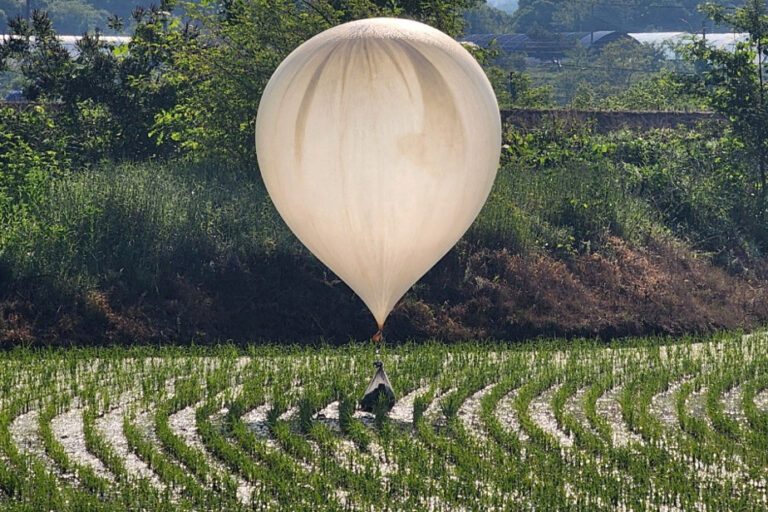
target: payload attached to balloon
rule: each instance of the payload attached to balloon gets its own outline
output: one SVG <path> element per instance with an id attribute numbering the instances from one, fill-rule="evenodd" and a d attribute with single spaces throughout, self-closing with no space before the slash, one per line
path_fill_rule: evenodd
<path id="1" fill-rule="evenodd" d="M 492 88 L 479 64 L 461 45 L 442 32 L 412 20 L 377 18 L 347 23 L 325 31 L 302 44 L 281 63 L 269 81 L 261 99 L 256 124 L 257 157 L 265 185 L 280 215 L 303 244 L 358 294 L 372 312 L 380 328 L 397 301 L 424 274 L 447 253 L 470 226 L 486 200 L 494 180 L 499 161 L 501 141 L 500 113 Z"/>

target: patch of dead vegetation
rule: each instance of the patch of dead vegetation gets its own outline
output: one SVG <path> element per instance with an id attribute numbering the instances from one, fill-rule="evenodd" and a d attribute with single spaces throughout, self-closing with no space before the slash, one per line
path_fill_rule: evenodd
<path id="1" fill-rule="evenodd" d="M 608 238 L 598 252 L 560 259 L 550 254 L 514 254 L 506 250 L 474 249 L 463 243 L 433 268 L 393 311 L 385 332 L 389 340 L 438 338 L 448 341 L 475 338 L 523 339 L 540 335 L 609 337 L 657 334 L 706 333 L 721 329 L 752 328 L 768 322 L 768 281 L 756 275 L 732 275 L 676 242 L 649 241 L 645 247 L 633 248 L 618 238 Z M 44 279 L 13 283 L 0 293 L 0 345 L 25 344 L 164 343 L 211 342 L 223 339 L 242 341 L 261 339 L 313 342 L 319 339 L 344 343 L 351 338 L 366 339 L 376 330 L 371 316 L 354 293 L 308 254 L 211 266 L 210 274 L 198 279 L 173 274 L 150 289 L 135 289 L 126 282 L 106 282 L 101 289 L 84 292 L 62 290 Z"/>

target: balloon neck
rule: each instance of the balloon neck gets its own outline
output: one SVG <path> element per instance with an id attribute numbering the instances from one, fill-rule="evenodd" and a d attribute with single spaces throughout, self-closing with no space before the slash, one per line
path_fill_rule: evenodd
<path id="1" fill-rule="evenodd" d="M 372 340 L 372 341 L 376 343 L 380 343 L 382 341 L 383 337 L 381 325 L 375 335 L 373 335 Z"/>

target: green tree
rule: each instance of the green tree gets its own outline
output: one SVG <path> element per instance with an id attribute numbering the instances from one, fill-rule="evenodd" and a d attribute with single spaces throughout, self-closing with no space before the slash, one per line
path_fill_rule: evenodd
<path id="1" fill-rule="evenodd" d="M 395 16 L 412 18 L 429 24 L 453 36 L 460 36 L 463 26 L 462 12 L 473 4 L 475 0 L 411 0 L 395 3 L 381 0 L 267 0 L 228 0 L 219 5 L 204 1 L 198 5 L 184 4 L 185 12 L 201 27 L 200 34 L 193 44 L 177 48 L 173 56 L 173 70 L 163 77 L 179 94 L 179 102 L 157 115 L 152 135 L 160 144 L 170 140 L 178 143 L 182 149 L 198 157 L 223 157 L 235 160 L 253 162 L 255 156 L 254 139 L 254 122 L 261 94 L 270 76 L 282 60 L 300 44 L 321 31 L 343 22 L 372 16 Z"/>
<path id="2" fill-rule="evenodd" d="M 512 71 L 507 74 L 510 102 L 511 106 L 520 107 L 551 107 L 554 103 L 552 96 L 552 89 L 548 86 L 534 87 L 530 76 L 520 71 Z"/>
<path id="3" fill-rule="evenodd" d="M 709 106 L 730 120 L 732 133 L 740 142 L 753 163 L 752 170 L 759 203 L 759 217 L 764 220 L 766 204 L 766 166 L 768 162 L 768 93 L 765 83 L 763 62 L 768 48 L 768 7 L 765 0 L 749 0 L 741 7 L 734 9 L 712 3 L 702 4 L 702 11 L 717 23 L 730 25 L 735 31 L 747 33 L 747 40 L 738 43 L 733 51 L 711 48 L 703 38 L 696 39 L 686 47 L 685 56 L 703 68 L 700 80 L 692 82 L 691 86 L 704 95 Z"/>
<path id="4" fill-rule="evenodd" d="M 676 110 L 681 111 L 704 110 L 708 107 L 700 94 L 689 89 L 684 82 L 680 81 L 678 75 L 667 70 L 663 70 L 659 72 L 635 82 L 628 88 L 598 101 L 597 107 L 607 110 Z"/>
<path id="5" fill-rule="evenodd" d="M 467 23 L 466 30 L 466 34 L 501 34 L 514 32 L 514 23 L 511 15 L 501 10 L 484 3 L 483 3 L 465 12 L 464 17 Z"/>
<path id="6" fill-rule="evenodd" d="M 81 34 L 87 31 L 92 31 L 98 27 L 105 28 L 110 11 L 99 1 L 75 0 L 33 0 L 29 3 L 32 8 L 47 12 L 53 22 L 53 26 L 58 33 L 67 34 Z M 26 17 L 27 0 L 0 0 L 0 23 L 19 16 Z"/>
<path id="7" fill-rule="evenodd" d="M 159 146 L 147 136 L 157 113 L 176 104 L 176 91 L 171 83 L 162 78 L 174 65 L 174 56 L 184 53 L 178 48 L 189 46 L 196 34 L 192 27 L 181 25 L 178 21 L 170 23 L 166 13 L 173 6 L 171 1 L 163 1 L 159 7 L 135 10 L 134 17 L 137 24 L 131 43 L 124 47 L 114 47 L 103 42 L 98 33 L 86 35 L 78 42 L 76 55 L 70 55 L 57 38 L 51 18 L 43 11 L 35 11 L 30 22 L 19 17 L 10 22 L 11 37 L 6 44 L 0 45 L 0 61 L 19 70 L 24 78 L 24 95 L 30 99 L 61 104 L 60 125 L 78 141 L 72 149 L 81 164 L 106 158 L 119 159 L 142 159 L 173 151 L 173 145 Z"/>

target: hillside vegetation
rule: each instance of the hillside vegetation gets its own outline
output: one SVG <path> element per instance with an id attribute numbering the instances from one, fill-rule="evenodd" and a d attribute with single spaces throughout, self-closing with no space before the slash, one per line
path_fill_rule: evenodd
<path id="1" fill-rule="evenodd" d="M 453 35 L 460 34 L 462 6 L 435 1 L 411 5 L 403 12 L 365 2 L 341 10 L 317 11 L 285 0 L 280 10 L 261 2 L 241 0 L 213 10 L 207 3 L 192 13 L 197 25 L 165 17 L 173 2 L 135 12 L 136 29 L 129 47 L 108 48 L 97 36 L 84 38 L 79 57 L 72 57 L 57 43 L 50 19 L 39 12 L 30 23 L 19 19 L 10 27 L 20 37 L 0 47 L 2 65 L 22 68 L 26 93 L 37 105 L 0 110 L 0 341 L 5 346 L 21 343 L 203 342 L 266 339 L 300 341 L 364 339 L 376 331 L 373 319 L 356 296 L 296 241 L 274 210 L 260 180 L 253 147 L 253 121 L 261 91 L 280 60 L 305 39 L 331 25 L 361 16 L 401 14 L 430 23 Z M 759 326 L 768 320 L 766 192 L 766 89 L 747 43 L 734 53 L 713 51 L 697 42 L 686 53 L 701 69 L 697 75 L 659 74 L 649 87 L 634 87 L 614 97 L 622 105 L 685 94 L 728 118 L 729 123 L 676 129 L 596 134 L 588 123 L 577 127 L 550 121 L 529 130 L 505 128 L 501 167 L 487 204 L 465 237 L 399 302 L 384 331 L 389 339 L 492 337 L 518 339 L 539 335 L 592 336 L 698 332 Z M 516 75 L 517 90 L 496 82 L 498 95 L 509 94 L 523 104 L 540 93 L 521 75 Z M 709 8 L 710 17 L 735 26 L 757 11 Z M 498 70 L 487 66 L 492 80 Z"/>
<path id="2" fill-rule="evenodd" d="M 768 299 L 760 247 L 751 235 L 762 233 L 754 212 L 746 211 L 741 197 L 749 188 L 745 178 L 721 174 L 722 165 L 734 166 L 728 142 L 713 134 L 666 131 L 601 135 L 567 132 L 555 126 L 546 126 L 529 134 L 508 131 L 504 162 L 488 202 L 468 234 L 399 304 L 388 323 L 387 334 L 393 339 L 439 336 L 451 340 L 469 336 L 519 338 L 540 334 L 623 335 L 656 332 L 676 333 L 758 325 L 768 318 Z M 292 340 L 366 338 L 376 326 L 361 301 L 297 242 L 278 217 L 253 167 L 239 170 L 206 163 L 151 163 L 96 166 L 34 185 L 39 194 L 26 208 L 12 213 L 3 236 L 3 335 L 7 341 L 170 341 L 263 338 Z"/>

